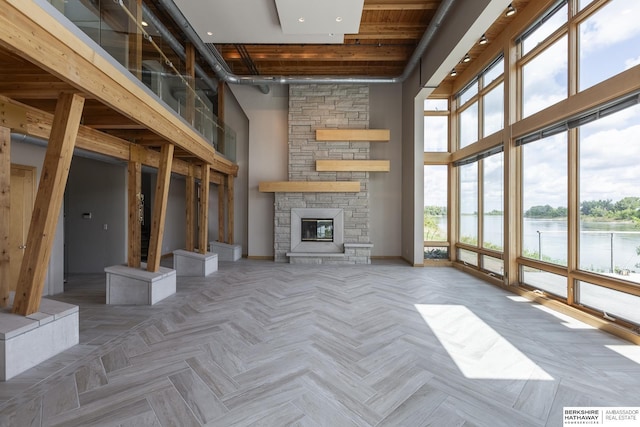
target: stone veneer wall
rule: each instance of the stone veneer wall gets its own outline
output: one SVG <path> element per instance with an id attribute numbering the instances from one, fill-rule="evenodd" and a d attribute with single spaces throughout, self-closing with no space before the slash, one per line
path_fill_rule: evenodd
<path id="1" fill-rule="evenodd" d="M 315 141 L 315 129 L 332 128 L 351 128 L 364 129 L 369 127 L 369 85 L 354 84 L 350 85 L 326 84 L 289 85 L 289 181 L 347 181 L 358 180 L 361 184 L 361 193 L 275 193 L 275 220 L 274 253 L 276 262 L 286 262 L 290 260 L 285 254 L 290 251 L 290 228 L 291 208 L 342 208 L 344 212 L 344 244 L 363 244 L 355 248 L 346 250 L 344 257 L 291 257 L 291 263 L 314 263 L 369 264 L 371 249 L 366 245 L 370 243 L 369 180 L 369 172 L 315 172 L 315 161 L 321 159 L 368 160 L 370 156 L 370 142 L 333 142 Z"/>

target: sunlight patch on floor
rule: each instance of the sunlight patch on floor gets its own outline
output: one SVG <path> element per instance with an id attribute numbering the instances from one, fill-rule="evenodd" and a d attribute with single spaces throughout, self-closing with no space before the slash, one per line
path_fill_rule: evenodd
<path id="1" fill-rule="evenodd" d="M 457 305 L 443 305 L 415 304 L 416 308 L 465 377 L 473 379 L 532 380 L 554 380 L 551 376 L 465 306 Z"/>
<path id="2" fill-rule="evenodd" d="M 638 364 L 640 364 L 640 346 L 634 345 L 606 345 L 605 347 L 625 357 Z"/>
<path id="3" fill-rule="evenodd" d="M 559 319 L 563 322 L 563 325 L 571 329 L 598 329 L 596 328 L 576 319 L 545 306 L 537 304 L 533 304 L 532 306 L 553 316 Z"/>

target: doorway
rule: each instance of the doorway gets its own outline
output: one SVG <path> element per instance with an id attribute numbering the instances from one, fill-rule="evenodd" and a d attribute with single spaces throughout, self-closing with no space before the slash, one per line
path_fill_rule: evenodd
<path id="1" fill-rule="evenodd" d="M 36 183 L 36 168 L 29 166 L 11 164 L 10 189 L 10 205 L 11 225 L 9 234 L 10 238 L 10 291 L 15 291 L 26 246 L 27 237 L 35 199 Z"/>

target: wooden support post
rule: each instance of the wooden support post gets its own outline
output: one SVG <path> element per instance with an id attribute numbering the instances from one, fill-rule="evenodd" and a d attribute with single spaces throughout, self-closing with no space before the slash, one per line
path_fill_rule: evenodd
<path id="1" fill-rule="evenodd" d="M 142 79 L 142 57 L 143 49 L 142 45 L 143 37 L 141 32 L 137 24 L 141 24 L 143 18 L 142 9 L 142 0 L 129 0 L 128 5 L 128 9 L 136 19 L 137 22 L 129 21 L 129 60 L 128 69 L 134 76 L 140 80 Z"/>
<path id="2" fill-rule="evenodd" d="M 193 165 L 189 165 L 188 174 L 186 178 L 186 227 L 185 250 L 192 252 L 195 250 L 195 234 L 196 212 L 195 206 L 196 202 L 195 198 L 196 192 L 195 173 Z"/>
<path id="3" fill-rule="evenodd" d="M 9 304 L 10 282 L 10 236 L 11 218 L 10 214 L 11 196 L 10 192 L 11 166 L 10 149 L 11 145 L 9 128 L 0 127 L 0 307 L 5 307 Z"/>
<path id="4" fill-rule="evenodd" d="M 142 165 L 140 161 L 140 157 L 136 146 L 130 147 L 131 158 L 128 164 L 128 262 L 128 266 L 134 268 L 140 268 L 141 264 L 141 224 L 144 213 L 143 211 L 144 201 L 141 186 L 141 171 Z"/>
<path id="5" fill-rule="evenodd" d="M 193 126 L 195 122 L 196 101 L 195 92 L 195 66 L 196 62 L 195 55 L 195 49 L 192 43 L 186 43 L 186 56 L 185 61 L 188 86 L 186 89 L 185 112 L 185 118 L 187 122 Z"/>
<path id="6" fill-rule="evenodd" d="M 199 212 L 200 225 L 199 230 L 199 243 L 198 245 L 199 253 L 206 255 L 208 247 L 208 222 L 209 200 L 210 178 L 210 166 L 207 164 L 202 164 L 201 169 L 201 188 Z"/>
<path id="7" fill-rule="evenodd" d="M 225 94 L 224 96 L 225 88 L 225 84 L 223 81 L 219 81 L 218 86 L 218 98 L 217 96 L 218 104 L 217 114 L 218 120 L 218 132 L 217 139 L 218 143 L 216 149 L 219 153 L 225 154 L 226 152 L 225 130 L 224 127 L 225 113 L 224 115 Z"/>
<path id="8" fill-rule="evenodd" d="M 218 186 L 218 242 L 225 243 L 225 203 L 226 199 L 225 194 L 225 181 L 223 176 L 222 182 Z"/>
<path id="9" fill-rule="evenodd" d="M 151 226 L 151 234 L 147 266 L 147 271 L 152 272 L 159 271 L 164 231 L 164 227 L 168 197 L 174 148 L 174 144 L 164 144 L 161 150 L 161 160 L 158 170 Z"/>
<path id="10" fill-rule="evenodd" d="M 228 175 L 227 178 L 227 236 L 226 243 L 234 244 L 234 175 Z"/>
<path id="11" fill-rule="evenodd" d="M 27 237 L 27 243 L 16 289 L 13 312 L 26 316 L 38 311 L 56 230 L 57 223 L 62 203 L 84 104 L 84 98 L 77 94 L 63 93 L 58 100 L 55 112 L 53 125 L 43 165 L 38 189 Z"/>

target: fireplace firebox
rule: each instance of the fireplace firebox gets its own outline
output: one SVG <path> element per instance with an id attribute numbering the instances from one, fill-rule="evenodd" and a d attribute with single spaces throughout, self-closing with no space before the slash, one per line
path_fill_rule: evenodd
<path id="1" fill-rule="evenodd" d="M 291 208 L 290 226 L 291 252 L 296 253 L 344 253 L 344 216 L 343 209 L 339 208 Z"/>
<path id="2" fill-rule="evenodd" d="M 306 242 L 333 242 L 333 219 L 329 218 L 302 218 L 301 227 L 301 241 Z"/>

